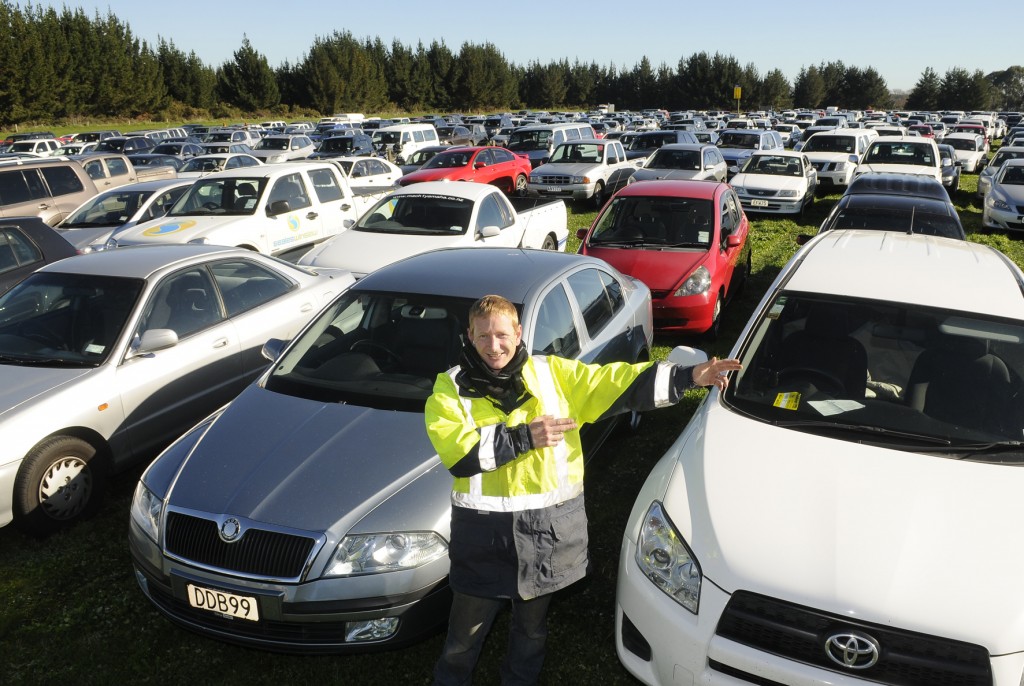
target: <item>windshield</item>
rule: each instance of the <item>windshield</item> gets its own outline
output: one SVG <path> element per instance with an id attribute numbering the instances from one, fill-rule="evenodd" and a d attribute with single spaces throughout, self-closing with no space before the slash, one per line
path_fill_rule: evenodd
<path id="1" fill-rule="evenodd" d="M 445 169 L 466 167 L 469 163 L 472 156 L 472 151 L 450 151 L 438 153 L 426 162 L 421 169 Z"/>
<path id="2" fill-rule="evenodd" d="M 945 138 L 944 142 L 957 150 L 966 151 L 977 151 L 978 147 L 976 141 L 971 139 L 957 138 Z"/>
<path id="3" fill-rule="evenodd" d="M 848 201 L 823 228 L 828 229 L 862 229 L 895 231 L 963 239 L 965 235 L 962 227 L 956 217 L 951 215 L 944 202 L 921 198 L 872 198 L 862 196 L 850 197 Z"/>
<path id="4" fill-rule="evenodd" d="M 644 167 L 650 169 L 693 170 L 701 170 L 701 152 L 697 150 L 668 150 L 661 148 L 650 157 Z"/>
<path id="5" fill-rule="evenodd" d="M 466 233 L 474 205 L 469 199 L 441 195 L 413 194 L 388 197 L 380 201 L 360 219 L 355 228 L 364 231 L 380 233 L 387 233 L 452 236 Z"/>
<path id="6" fill-rule="evenodd" d="M 1024 166 L 1018 165 L 1004 165 L 998 177 L 998 183 L 1004 185 L 1024 185 Z"/>
<path id="7" fill-rule="evenodd" d="M 840 153 L 853 154 L 856 149 L 855 139 L 850 136 L 833 136 L 813 135 L 807 141 L 802 149 L 804 153 L 817 152 Z"/>
<path id="8" fill-rule="evenodd" d="M 726 402 L 756 419 L 809 431 L 851 431 L 850 440 L 864 441 L 873 435 L 897 436 L 924 451 L 940 445 L 1010 441 L 1019 445 L 1024 425 L 1024 323 L 923 306 L 785 291 L 769 304 L 753 328 L 739 356 L 744 366 L 724 395 Z"/>
<path id="9" fill-rule="evenodd" d="M 732 131 L 723 131 L 719 137 L 718 146 L 721 148 L 746 149 L 757 149 L 760 141 L 759 135 L 753 135 L 743 134 Z"/>
<path id="10" fill-rule="evenodd" d="M 352 151 L 354 146 L 354 137 L 350 136 L 335 137 L 324 139 L 321 143 L 318 149 L 319 152 L 342 153 Z"/>
<path id="11" fill-rule="evenodd" d="M 253 215 L 267 183 L 265 178 L 232 177 L 230 178 L 206 178 L 196 181 L 169 211 L 167 216 L 203 215 L 212 214 Z"/>
<path id="12" fill-rule="evenodd" d="M 274 137 L 272 138 L 262 138 L 254 147 L 254 149 L 265 150 L 289 150 L 290 139 Z"/>
<path id="13" fill-rule="evenodd" d="M 864 162 L 871 164 L 897 164 L 930 166 L 938 164 L 933 156 L 932 147 L 911 142 L 890 142 L 881 143 L 877 142 L 872 144 L 865 156 Z"/>
<path id="14" fill-rule="evenodd" d="M 96 196 L 82 206 L 60 224 L 60 228 L 106 227 L 119 226 L 125 223 L 135 215 L 145 201 L 152 195 L 153 191 L 118 191 L 118 192 Z"/>
<path id="15" fill-rule="evenodd" d="M 556 147 L 549 161 L 552 163 L 581 163 L 598 164 L 602 161 L 604 152 L 604 145 L 589 143 L 573 143 L 571 144 L 562 144 Z"/>
<path id="16" fill-rule="evenodd" d="M 654 196 L 627 196 L 614 198 L 601 214 L 589 239 L 590 246 L 677 248 L 696 248 L 705 250 L 710 246 L 713 236 L 713 209 L 711 200 Z"/>
<path id="17" fill-rule="evenodd" d="M 401 132 L 385 131 L 375 131 L 372 136 L 372 142 L 374 145 L 378 145 L 382 144 L 387 145 L 398 143 L 401 141 Z"/>
<path id="18" fill-rule="evenodd" d="M 648 150 L 657 149 L 670 140 L 675 140 L 676 136 L 656 135 L 652 136 L 646 135 L 641 135 L 633 139 L 629 144 L 629 150 Z"/>
<path id="19" fill-rule="evenodd" d="M 461 347 L 461 335 L 467 328 L 466 315 L 473 300 L 415 294 L 369 293 L 350 290 L 325 309 L 279 361 L 265 384 L 269 391 L 324 402 L 346 403 L 389 410 L 422 411 L 437 375 L 457 364 Z"/>
<path id="20" fill-rule="evenodd" d="M 98 143 L 95 149 L 98 151 L 106 151 L 121 152 L 125 145 L 127 139 L 119 138 L 108 138 Z"/>
<path id="21" fill-rule="evenodd" d="M 103 276 L 50 273 L 37 273 L 31 275 L 0 297 L 0 364 L 13 364 L 43 366 L 96 366 L 105 361 L 122 332 L 143 288 L 143 280 Z"/>
<path id="22" fill-rule="evenodd" d="M 226 131 L 228 132 L 212 132 L 205 135 L 202 140 L 209 143 L 228 142 L 232 141 L 234 132 Z"/>
<path id="23" fill-rule="evenodd" d="M 760 154 L 762 155 L 754 155 L 747 159 L 740 170 L 740 173 L 788 176 L 795 176 L 799 177 L 803 175 L 799 160 L 794 157 Z"/>
<path id="24" fill-rule="evenodd" d="M 537 150 L 547 150 L 551 139 L 551 130 L 546 130 L 523 131 L 513 131 L 510 136 L 506 147 L 511 150 L 523 152 Z"/>
<path id="25" fill-rule="evenodd" d="M 182 172 L 213 172 L 222 170 L 227 158 L 198 157 L 194 157 L 184 164 L 180 170 Z"/>
<path id="26" fill-rule="evenodd" d="M 425 163 L 440 152 L 436 150 L 420 150 L 411 154 L 407 159 L 409 164 L 421 165 Z"/>

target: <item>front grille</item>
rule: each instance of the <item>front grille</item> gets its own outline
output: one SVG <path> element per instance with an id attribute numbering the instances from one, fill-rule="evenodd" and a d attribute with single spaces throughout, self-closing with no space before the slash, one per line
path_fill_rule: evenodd
<path id="1" fill-rule="evenodd" d="M 822 162 L 815 162 L 811 165 L 818 171 L 822 171 L 826 168 L 827 164 Z"/>
<path id="2" fill-rule="evenodd" d="M 988 653 L 983 647 L 963 642 L 877 625 L 860 622 L 748 592 L 734 593 L 720 619 L 716 634 L 736 642 L 756 649 L 823 669 L 883 684 L 898 684 L 902 686 L 991 686 L 992 678 Z M 852 629 L 871 636 L 880 645 L 880 658 L 874 666 L 860 670 L 847 669 L 836 664 L 828 656 L 825 649 L 827 639 L 834 634 Z"/>
<path id="3" fill-rule="evenodd" d="M 217 522 L 177 512 L 171 512 L 168 517 L 166 532 L 166 548 L 168 553 L 182 559 L 202 565 L 228 571 L 277 579 L 297 579 L 301 576 L 307 560 L 316 542 L 313 538 L 253 528 L 247 529 L 236 542 L 227 543 L 218 535 Z"/>
<path id="4" fill-rule="evenodd" d="M 746 192 L 750 195 L 756 197 L 773 197 L 777 194 L 778 190 L 767 189 L 763 189 L 747 188 Z"/>
<path id="5" fill-rule="evenodd" d="M 547 175 L 545 176 L 535 177 L 537 183 L 556 185 L 566 185 L 572 183 L 572 177 L 565 175 Z"/>

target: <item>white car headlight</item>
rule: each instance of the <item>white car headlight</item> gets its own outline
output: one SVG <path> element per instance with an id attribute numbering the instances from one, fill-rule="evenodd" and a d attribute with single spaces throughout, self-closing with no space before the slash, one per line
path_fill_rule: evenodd
<path id="1" fill-rule="evenodd" d="M 415 568 L 447 555 L 447 544 L 438 534 L 431 532 L 391 532 L 387 533 L 353 535 L 347 536 L 341 541 L 324 576 L 350 576 L 395 571 Z"/>
<path id="2" fill-rule="evenodd" d="M 700 265 L 689 277 L 674 293 L 675 296 L 685 296 L 698 295 L 706 292 L 709 288 L 711 283 L 709 270 L 705 267 Z"/>
<path id="3" fill-rule="evenodd" d="M 574 184 L 581 184 L 588 183 L 588 179 L 583 176 L 573 176 L 571 182 Z"/>
<path id="4" fill-rule="evenodd" d="M 778 197 L 798 197 L 799 194 L 797 190 L 782 190 L 778 192 Z"/>
<path id="5" fill-rule="evenodd" d="M 833 169 L 835 171 L 845 171 L 847 166 L 848 162 L 835 162 Z"/>
<path id="6" fill-rule="evenodd" d="M 163 511 L 163 501 L 156 497 L 154 493 L 147 488 L 144 483 L 140 480 L 135 489 L 130 510 L 132 521 L 156 543 L 158 540 Z"/>
<path id="7" fill-rule="evenodd" d="M 737 194 L 742 195 L 746 195 L 746 190 L 743 186 L 733 185 L 732 186 L 733 189 Z"/>
<path id="8" fill-rule="evenodd" d="M 990 193 L 986 198 L 986 202 L 990 208 L 1005 211 L 1010 211 L 1010 207 L 1008 203 Z"/>
<path id="9" fill-rule="evenodd" d="M 644 516 L 638 539 L 635 560 L 641 571 L 661 590 L 675 601 L 694 614 L 698 612 L 702 578 L 702 572 L 695 557 L 663 511 L 661 503 L 655 501 Z"/>

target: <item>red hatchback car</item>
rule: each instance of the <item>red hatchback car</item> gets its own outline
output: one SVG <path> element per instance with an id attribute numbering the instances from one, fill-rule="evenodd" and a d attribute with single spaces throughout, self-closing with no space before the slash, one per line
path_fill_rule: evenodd
<path id="1" fill-rule="evenodd" d="M 508 194 L 525 195 L 527 188 L 531 165 L 528 156 L 514 153 L 502 147 L 488 146 L 451 148 L 437 154 L 417 170 L 401 177 L 398 182 L 401 187 L 420 182 L 445 180 L 458 181 L 470 181 L 500 186 Z"/>
<path id="2" fill-rule="evenodd" d="M 749 224 L 735 191 L 727 184 L 710 181 L 657 180 L 634 183 L 616 193 L 604 207 L 589 229 L 581 229 L 577 235 L 582 241 L 578 252 L 603 259 L 621 271 L 642 281 L 651 289 L 655 329 L 666 332 L 718 334 L 722 307 L 740 287 L 750 271 Z"/>

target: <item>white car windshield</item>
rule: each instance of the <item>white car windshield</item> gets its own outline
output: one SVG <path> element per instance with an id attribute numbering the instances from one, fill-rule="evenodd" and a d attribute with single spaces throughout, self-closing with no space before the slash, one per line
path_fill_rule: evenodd
<path id="1" fill-rule="evenodd" d="M 1024 422 L 1024 322 L 914 305 L 784 291 L 765 308 L 739 355 L 744 365 L 725 394 L 726 402 L 751 417 L 782 426 L 862 442 L 877 442 L 903 449 L 943 452 L 993 443 L 1020 447 Z"/>
<path id="2" fill-rule="evenodd" d="M 468 228 L 474 205 L 470 200 L 453 196 L 426 194 L 410 194 L 389 197 L 382 200 L 362 217 L 356 226 L 355 230 L 379 233 L 388 233 L 447 236 L 464 234 Z"/>

